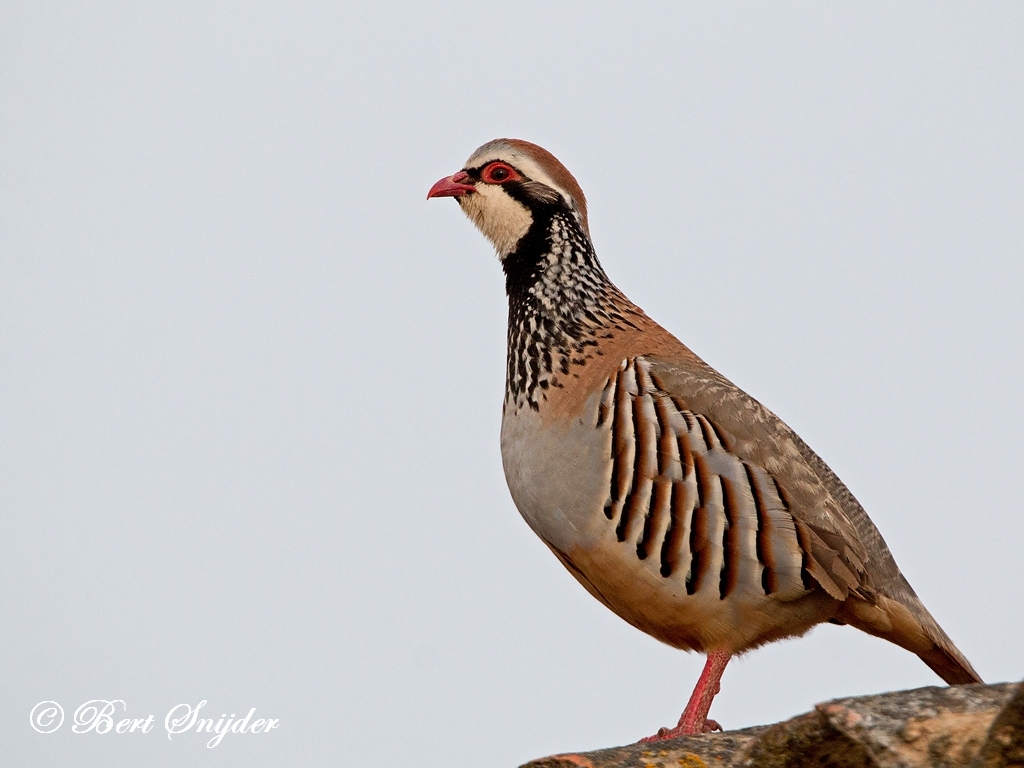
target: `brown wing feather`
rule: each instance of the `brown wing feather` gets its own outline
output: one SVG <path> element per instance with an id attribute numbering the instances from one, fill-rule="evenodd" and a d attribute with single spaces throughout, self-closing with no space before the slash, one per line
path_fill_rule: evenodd
<path id="1" fill-rule="evenodd" d="M 832 597 L 843 602 L 838 619 L 911 650 L 948 683 L 980 682 L 979 676 L 926 609 L 897 566 L 881 534 L 856 499 L 834 473 L 781 419 L 704 363 L 680 344 L 684 353 L 678 361 L 655 355 L 643 357 L 652 383 L 678 406 L 693 414 L 699 424 L 706 421 L 718 439 L 744 465 L 752 468 L 748 484 L 757 499 L 766 484 L 755 479 L 761 473 L 773 483 L 783 507 L 792 515 L 803 560 L 803 571 Z"/>
<path id="2" fill-rule="evenodd" d="M 613 525 L 617 540 L 635 545 L 638 559 L 645 560 L 654 553 L 660 560 L 660 574 L 666 578 L 683 570 L 687 594 L 714 590 L 722 600 L 738 592 L 758 593 L 788 602 L 808 595 L 816 579 L 834 599 L 840 599 L 857 586 L 857 578 L 840 562 L 815 528 L 799 520 L 791 511 L 775 480 L 762 468 L 744 462 L 731 451 L 731 437 L 703 414 L 695 414 L 661 388 L 643 360 L 626 360 L 606 382 L 596 426 L 611 425 L 611 468 L 605 514 Z"/>

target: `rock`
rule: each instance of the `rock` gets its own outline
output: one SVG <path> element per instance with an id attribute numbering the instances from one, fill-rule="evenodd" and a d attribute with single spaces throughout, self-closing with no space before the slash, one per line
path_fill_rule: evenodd
<path id="1" fill-rule="evenodd" d="M 524 768 L 798 768 L 1024 768 L 1024 684 L 1006 683 L 994 685 L 973 685 L 925 688 L 856 698 L 842 699 L 819 705 L 811 712 L 778 724 L 574 754 L 557 755 L 529 762 Z"/>

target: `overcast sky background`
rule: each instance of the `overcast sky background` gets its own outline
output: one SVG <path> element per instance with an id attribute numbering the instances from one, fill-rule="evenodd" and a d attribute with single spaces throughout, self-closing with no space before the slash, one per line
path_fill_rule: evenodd
<path id="1" fill-rule="evenodd" d="M 583 591 L 520 519 L 505 487 L 498 448 L 506 315 L 501 269 L 489 246 L 450 200 L 425 201 L 426 190 L 489 138 L 519 136 L 551 149 L 585 188 L 597 250 L 612 280 L 691 348 L 785 419 L 828 461 L 870 512 L 921 598 L 988 682 L 1024 679 L 1024 409 L 1024 5 L 1018 3 L 710 4 L 630 8 L 585 3 L 347 4 L 339 2 L 67 3 L 4 1 L 0 17 L 0 754 L 16 766 L 516 765 L 541 754 L 624 744 L 676 722 L 704 660 L 660 645 L 618 619 Z M 940 683 L 914 655 L 846 627 L 820 626 L 805 638 L 754 651 L 729 667 L 712 714 L 729 729 L 791 717 L 826 699 Z M 214 750 L 193 733 L 167 740 L 162 718 L 173 705 L 208 699 L 207 712 L 280 718 L 280 729 L 265 735 L 230 735 Z M 71 734 L 72 712 L 88 699 L 124 699 L 130 717 L 156 716 L 150 734 Z M 28 712 L 44 698 L 61 702 L 69 720 L 51 736 L 32 731 Z"/>

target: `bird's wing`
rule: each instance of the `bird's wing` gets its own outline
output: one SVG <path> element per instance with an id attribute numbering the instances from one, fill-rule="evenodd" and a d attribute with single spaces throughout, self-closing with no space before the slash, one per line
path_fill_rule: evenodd
<path id="1" fill-rule="evenodd" d="M 713 440 L 743 468 L 750 479 L 746 486 L 755 502 L 766 498 L 763 487 L 770 487 L 769 494 L 793 520 L 805 558 L 804 568 L 825 591 L 838 600 L 845 600 L 850 593 L 867 596 L 899 572 L 883 540 L 852 495 L 827 467 L 781 419 L 697 358 L 683 362 L 652 356 L 637 358 L 647 384 L 696 426 L 698 437 L 709 431 Z"/>
<path id="2" fill-rule="evenodd" d="M 978 675 L 924 606 L 896 564 L 882 536 L 850 491 L 817 454 L 783 421 L 686 349 L 687 356 L 680 360 L 652 355 L 637 359 L 650 387 L 672 401 L 675 407 L 714 430 L 718 443 L 745 466 L 761 468 L 775 485 L 787 512 L 793 517 L 798 530 L 807 529 L 811 535 L 799 540 L 806 557 L 804 567 L 812 578 L 833 597 L 844 602 L 837 619 L 914 651 L 948 683 L 981 682 Z"/>

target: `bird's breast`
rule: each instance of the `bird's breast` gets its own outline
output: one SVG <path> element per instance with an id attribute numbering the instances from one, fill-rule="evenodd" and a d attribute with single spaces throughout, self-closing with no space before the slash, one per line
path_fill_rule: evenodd
<path id="1" fill-rule="evenodd" d="M 503 416 L 501 435 L 501 452 L 506 479 L 514 502 L 527 523 L 551 547 L 563 551 L 579 546 L 588 547 L 599 537 L 599 521 L 594 513 L 600 511 L 606 492 L 611 435 L 594 427 L 600 396 L 594 396 L 584 404 L 582 411 L 566 419 L 550 419 L 544 408 L 535 410 L 526 405 L 507 404 Z"/>
<path id="2" fill-rule="evenodd" d="M 803 569 L 804 554 L 793 519 L 764 470 L 744 464 L 729 451 L 726 442 L 705 417 L 688 412 L 657 387 L 643 358 L 622 360 L 579 408 L 559 413 L 543 402 L 539 409 L 506 403 L 502 429 L 502 458 L 511 495 L 523 517 L 589 592 L 630 623 L 674 647 L 739 651 L 777 637 L 799 633 L 830 616 L 836 605 L 807 587 Z"/>

